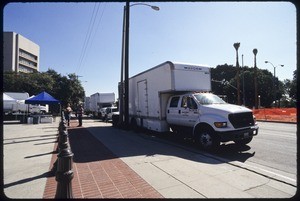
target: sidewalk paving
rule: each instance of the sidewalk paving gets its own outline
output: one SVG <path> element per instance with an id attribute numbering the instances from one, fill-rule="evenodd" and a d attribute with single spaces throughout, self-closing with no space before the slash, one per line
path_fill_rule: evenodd
<path id="1" fill-rule="evenodd" d="M 68 130 L 71 147 L 73 154 L 73 168 L 74 176 L 72 183 L 74 198 L 290 198 L 296 194 L 296 181 L 285 180 L 283 175 L 288 176 L 282 172 L 274 172 L 271 168 L 264 172 L 259 171 L 263 168 L 252 169 L 236 161 L 226 162 L 205 153 L 189 151 L 175 145 L 145 134 L 121 130 L 114 128 L 108 123 L 85 119 L 82 127 L 77 127 L 77 121 L 71 121 L 71 125 Z M 55 177 L 48 174 L 58 155 L 53 153 L 57 145 L 55 139 L 59 121 L 51 124 L 25 125 L 21 124 L 13 125 L 4 125 L 4 194 L 10 198 L 47 198 L 51 199 L 55 197 L 56 185 Z"/>
<path id="2" fill-rule="evenodd" d="M 3 180 L 3 192 L 6 197 L 19 199 L 26 198 L 42 198 L 47 178 L 49 176 L 48 171 L 50 165 L 50 161 L 53 154 L 53 147 L 57 140 L 58 121 L 51 124 L 7 124 L 8 123 L 3 124 Z"/>
<path id="3" fill-rule="evenodd" d="M 136 173 L 131 169 L 121 160 L 117 157 L 100 142 L 91 135 L 86 128 L 76 127 L 77 122 L 72 121 L 68 130 L 71 148 L 74 155 L 73 160 L 73 167 L 74 177 L 72 181 L 73 193 L 74 198 L 163 198 L 160 194 Z M 54 198 L 56 190 L 56 182 L 54 177 L 50 177 L 47 181 L 43 198 Z M 53 155 L 51 163 L 52 165 L 57 157 Z"/>
<path id="4" fill-rule="evenodd" d="M 296 192 L 296 180 L 291 181 L 285 178 L 293 177 L 281 171 L 274 171 L 274 169 L 265 169 L 258 166 L 249 166 L 243 163 L 236 161 L 227 161 L 198 150 L 188 149 L 179 145 L 149 135 L 116 129 L 107 124 L 100 122 L 87 124 L 87 129 L 100 141 L 109 149 L 126 163 L 160 193 L 164 198 L 291 198 Z"/>

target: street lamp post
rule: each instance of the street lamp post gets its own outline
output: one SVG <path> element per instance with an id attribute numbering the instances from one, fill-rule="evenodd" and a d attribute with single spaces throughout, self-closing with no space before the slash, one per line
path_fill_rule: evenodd
<path id="1" fill-rule="evenodd" d="M 126 6 L 124 6 L 123 13 L 123 23 L 122 38 L 122 42 L 121 59 L 121 73 L 120 82 L 118 86 L 119 98 L 119 125 L 123 124 L 124 120 L 124 81 L 123 83 L 124 77 L 124 56 L 125 50 L 124 52 L 125 44 L 125 30 L 126 24 L 125 26 L 126 20 Z"/>
<path id="2" fill-rule="evenodd" d="M 243 81 L 242 79 L 243 85 L 243 105 L 245 106 L 246 105 L 245 94 L 245 77 L 244 62 L 244 58 L 243 60 L 244 55 L 242 53 L 242 61 L 243 75 Z"/>
<path id="3" fill-rule="evenodd" d="M 124 112 L 122 107 L 122 111 L 120 111 L 120 118 L 119 120 L 123 122 L 126 129 L 129 125 L 129 25 L 130 7 L 138 5 L 141 5 L 148 6 L 157 11 L 159 10 L 159 7 L 150 5 L 145 3 L 137 3 L 130 5 L 130 1 L 127 1 L 125 7 L 124 5 L 123 24 L 123 32 L 122 51 L 121 72 L 121 84 L 120 88 L 122 89 L 121 93 L 120 102 L 120 106 L 125 106 L 124 107 Z M 123 71 L 124 73 L 124 91 L 126 92 L 123 92 Z M 123 115 L 124 117 L 124 123 L 123 121 Z M 123 102 L 123 97 L 124 99 L 124 105 Z"/>
<path id="4" fill-rule="evenodd" d="M 125 128 L 128 128 L 129 124 L 129 20 L 130 8 L 129 1 L 126 2 L 125 13 L 125 50 L 124 48 L 125 54 L 124 53 L 125 59 L 124 57 L 125 62 L 124 67 L 125 67 L 124 74 L 125 78 L 124 82 L 125 86 L 124 101 L 124 118 Z"/>
<path id="5" fill-rule="evenodd" d="M 236 50 L 236 61 L 237 75 L 236 74 L 237 80 L 237 104 L 240 105 L 241 105 L 240 100 L 240 85 L 239 68 L 238 53 L 238 48 L 240 47 L 240 43 L 234 43 L 233 45 Z"/>
<path id="6" fill-rule="evenodd" d="M 276 77 L 276 67 L 281 66 L 279 67 L 284 67 L 284 65 L 280 65 L 274 66 L 271 62 L 267 61 L 265 61 L 265 63 L 269 63 L 273 66 L 274 70 L 273 83 L 273 87 L 274 93 L 273 91 L 274 95 L 273 93 L 274 99 L 274 103 L 276 108 L 276 84 L 275 83 L 276 79 L 275 81 Z"/>
<path id="7" fill-rule="evenodd" d="M 257 81 L 257 71 L 256 60 L 256 56 L 258 52 L 259 51 L 255 48 L 254 50 L 253 48 L 254 58 L 254 79 L 255 95 L 255 109 L 258 109 L 258 96 Z"/>

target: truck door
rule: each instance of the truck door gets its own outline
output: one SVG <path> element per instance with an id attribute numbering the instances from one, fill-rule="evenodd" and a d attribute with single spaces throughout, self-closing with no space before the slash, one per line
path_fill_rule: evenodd
<path id="1" fill-rule="evenodd" d="M 138 104 L 137 113 L 139 117 L 147 117 L 148 115 L 148 100 L 147 85 L 147 81 L 145 80 L 143 80 L 137 83 L 138 95 Z"/>
<path id="2" fill-rule="evenodd" d="M 166 117 L 167 115 L 167 121 L 169 124 L 178 125 L 179 121 L 180 123 L 179 114 L 179 106 L 180 108 L 179 104 L 180 96 L 175 96 L 170 99 L 169 104 L 167 108 L 167 112 Z"/>
<path id="3" fill-rule="evenodd" d="M 181 108 L 181 114 L 180 121 L 181 119 L 181 124 L 184 124 L 184 126 L 193 127 L 195 124 L 199 116 L 198 107 L 196 103 L 192 97 L 188 96 L 184 96 L 182 97 Z"/>

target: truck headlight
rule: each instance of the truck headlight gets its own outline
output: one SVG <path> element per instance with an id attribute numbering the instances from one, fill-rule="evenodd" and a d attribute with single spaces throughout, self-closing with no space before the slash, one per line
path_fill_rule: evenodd
<path id="1" fill-rule="evenodd" d="M 214 125 L 218 128 L 223 128 L 227 127 L 227 122 L 214 122 Z"/>

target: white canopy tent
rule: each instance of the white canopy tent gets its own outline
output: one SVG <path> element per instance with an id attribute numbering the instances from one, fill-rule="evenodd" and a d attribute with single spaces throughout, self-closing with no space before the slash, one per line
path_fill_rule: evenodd
<path id="1" fill-rule="evenodd" d="M 3 110 L 4 112 L 8 111 L 12 111 L 13 109 L 13 107 L 16 103 L 18 101 L 8 95 L 4 93 L 3 94 Z"/>

